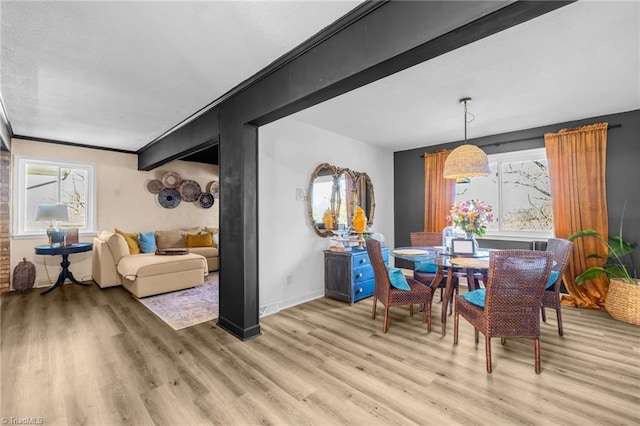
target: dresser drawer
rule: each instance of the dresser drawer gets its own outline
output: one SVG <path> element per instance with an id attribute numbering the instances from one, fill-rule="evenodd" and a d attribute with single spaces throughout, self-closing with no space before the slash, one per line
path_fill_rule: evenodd
<path id="1" fill-rule="evenodd" d="M 371 279 L 354 284 L 354 302 L 369 297 L 373 295 L 375 290 L 375 279 Z"/>
<path id="2" fill-rule="evenodd" d="M 369 264 L 365 264 L 364 266 L 354 267 L 353 270 L 353 283 L 356 284 L 356 283 L 372 279 L 374 278 L 374 274 L 372 266 Z"/>

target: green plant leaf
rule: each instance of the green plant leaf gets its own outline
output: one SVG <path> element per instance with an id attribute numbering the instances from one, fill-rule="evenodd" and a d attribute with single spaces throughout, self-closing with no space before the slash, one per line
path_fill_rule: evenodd
<path id="1" fill-rule="evenodd" d="M 583 273 L 576 277 L 576 282 L 577 284 L 581 284 L 585 281 L 594 279 L 598 277 L 607 272 L 605 268 L 599 267 L 591 267 L 583 272 Z"/>
<path id="2" fill-rule="evenodd" d="M 614 257 L 616 256 L 621 258 L 635 251 L 637 247 L 637 243 L 629 243 L 625 241 L 618 236 L 610 236 L 608 240 L 608 244 L 610 248 L 614 253 L 610 253 L 610 257 Z"/>
<path id="3" fill-rule="evenodd" d="M 601 238 L 600 234 L 596 231 L 592 229 L 589 229 L 585 230 L 579 231 L 568 237 L 568 241 L 573 241 L 578 238 L 588 236 L 593 236 Z"/>
<path id="4" fill-rule="evenodd" d="M 618 264 L 615 264 L 611 265 L 606 265 L 604 268 L 608 277 L 611 279 L 612 278 L 618 278 L 626 280 L 628 277 L 628 275 L 624 267 Z"/>

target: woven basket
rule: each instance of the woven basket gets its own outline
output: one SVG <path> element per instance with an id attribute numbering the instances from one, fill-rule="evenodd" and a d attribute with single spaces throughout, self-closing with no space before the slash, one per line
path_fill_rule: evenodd
<path id="1" fill-rule="evenodd" d="M 14 269 L 13 276 L 13 282 L 12 282 L 14 290 L 19 291 L 26 291 L 31 289 L 34 285 L 36 274 L 35 268 L 34 264 L 26 260 L 24 257 L 22 262 L 18 263 Z"/>
<path id="2" fill-rule="evenodd" d="M 605 302 L 605 308 L 614 319 L 636 325 L 640 325 L 640 285 L 633 285 L 614 279 L 610 281 L 609 288 Z"/>

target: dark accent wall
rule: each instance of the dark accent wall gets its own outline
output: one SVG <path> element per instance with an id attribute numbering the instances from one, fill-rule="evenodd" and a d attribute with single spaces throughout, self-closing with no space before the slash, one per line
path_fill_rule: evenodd
<path id="1" fill-rule="evenodd" d="M 470 143 L 480 146 L 489 154 L 523 150 L 544 147 L 543 133 L 556 132 L 563 128 L 569 128 L 606 121 L 611 125 L 621 125 L 608 130 L 606 183 L 610 234 L 618 234 L 623 206 L 626 200 L 626 208 L 624 218 L 624 238 L 629 241 L 640 243 L 640 155 L 640 110 L 633 111 L 567 122 L 469 140 Z M 442 149 L 452 149 L 462 142 L 456 142 L 398 152 L 394 153 L 394 207 L 395 241 L 397 246 L 410 245 L 409 232 L 423 230 L 424 216 L 424 160 L 420 155 Z M 635 266 L 640 267 L 640 250 L 636 250 L 634 260 Z M 492 245 L 488 241 L 485 246 Z"/>

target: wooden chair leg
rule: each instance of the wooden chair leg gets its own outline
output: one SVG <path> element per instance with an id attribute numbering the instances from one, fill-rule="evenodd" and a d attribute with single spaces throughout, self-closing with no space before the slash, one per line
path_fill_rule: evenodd
<path id="1" fill-rule="evenodd" d="M 478 329 L 474 329 L 475 337 L 475 343 L 478 344 L 479 342 L 479 333 Z"/>
<path id="2" fill-rule="evenodd" d="M 412 303 L 409 307 L 410 312 L 410 316 L 413 317 L 414 313 L 414 308 Z"/>
<path id="3" fill-rule="evenodd" d="M 377 298 L 374 293 L 373 300 L 372 317 L 372 319 L 375 319 L 376 317 L 377 299 Z"/>
<path id="4" fill-rule="evenodd" d="M 459 314 L 456 309 L 456 313 L 454 316 L 454 344 L 458 344 L 458 339 L 459 319 Z"/>
<path id="5" fill-rule="evenodd" d="M 563 331 L 562 318 L 561 309 L 559 306 L 556 310 L 557 316 L 557 320 L 559 336 L 563 336 Z"/>
<path id="6" fill-rule="evenodd" d="M 427 330 L 430 334 L 432 325 L 431 322 L 431 305 L 430 303 L 426 303 L 426 309 L 424 310 L 426 314 L 427 324 Z"/>
<path id="7" fill-rule="evenodd" d="M 544 322 L 546 322 L 546 314 L 545 307 L 543 306 L 541 306 L 541 310 L 542 320 Z"/>
<path id="8" fill-rule="evenodd" d="M 534 343 L 535 351 L 535 372 L 536 374 L 540 374 L 540 342 L 539 338 L 536 338 Z"/>
<path id="9" fill-rule="evenodd" d="M 491 345 L 491 341 L 490 337 L 486 336 L 485 335 L 486 356 L 486 361 L 487 371 L 488 373 L 492 373 L 492 364 Z"/>
<path id="10" fill-rule="evenodd" d="M 383 333 L 387 333 L 388 329 L 389 313 L 389 307 L 387 306 L 385 306 L 383 324 Z"/>

